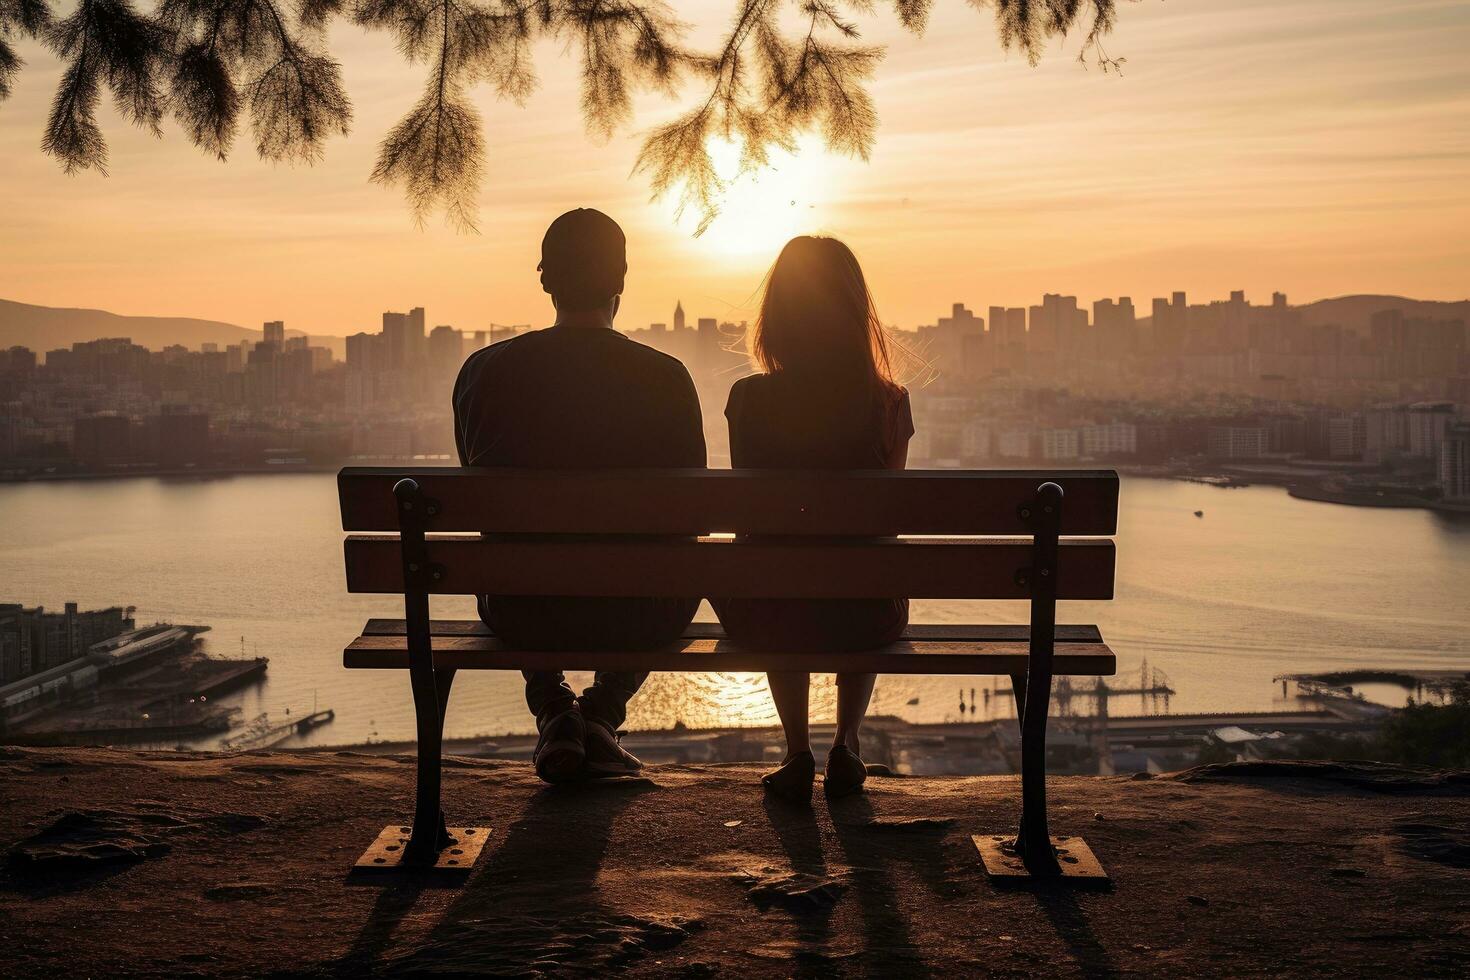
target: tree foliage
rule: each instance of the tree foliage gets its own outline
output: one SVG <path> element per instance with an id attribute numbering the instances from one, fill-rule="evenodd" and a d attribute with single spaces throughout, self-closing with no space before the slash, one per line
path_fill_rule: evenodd
<path id="1" fill-rule="evenodd" d="M 68 170 L 105 169 L 108 148 L 95 116 L 104 89 L 129 121 L 159 135 L 164 115 L 171 115 L 196 145 L 221 159 L 227 158 L 246 114 L 257 153 L 266 160 L 311 163 L 320 158 L 327 138 L 348 132 L 352 112 L 339 67 L 325 47 L 325 27 L 337 18 L 392 35 L 405 60 L 426 70 L 421 98 L 382 140 L 372 180 L 402 188 L 417 218 L 441 211 L 455 224 L 472 228 L 486 153 L 482 120 L 469 94 L 480 83 L 519 104 L 536 88 L 533 44 L 552 38 L 580 62 L 581 108 L 590 137 L 606 140 L 631 120 L 633 94 L 649 90 L 675 96 L 693 89 L 692 107 L 646 134 L 634 170 L 647 176 L 655 196 L 678 193 L 680 207 L 698 210 L 701 232 L 716 215 L 723 185 L 708 152 L 709 139 L 721 136 L 742 146 L 742 170 L 763 166 L 774 148 L 792 150 L 800 133 L 817 132 L 830 149 L 867 159 L 878 120 L 867 86 L 883 51 L 862 42 L 858 20 L 879 15 L 873 0 L 735 0 L 734 17 L 715 50 L 697 50 L 686 43 L 686 27 L 661 0 L 289 0 L 160 0 L 152 12 L 139 11 L 130 0 L 81 0 L 60 19 L 48 0 L 0 0 L 0 101 L 7 97 L 21 62 L 13 44 L 17 38 L 37 38 L 64 63 L 41 145 Z M 1000 43 L 1035 63 L 1049 40 L 1084 31 L 1083 57 L 1093 56 L 1106 69 L 1120 64 L 1104 55 L 1099 42 L 1114 24 L 1116 0 L 967 0 L 975 8 L 993 11 Z M 893 15 L 915 35 L 924 31 L 933 0 L 892 0 Z"/>

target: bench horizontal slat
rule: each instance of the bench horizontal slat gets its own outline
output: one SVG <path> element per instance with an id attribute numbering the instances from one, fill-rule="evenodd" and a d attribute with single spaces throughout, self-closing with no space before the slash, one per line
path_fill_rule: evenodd
<path id="1" fill-rule="evenodd" d="M 1029 626 L 1022 624 L 910 624 L 902 635 L 906 640 L 1012 641 L 1027 642 L 1030 634 Z M 492 636 L 490 629 L 480 620 L 430 620 L 430 633 L 434 636 Z M 1057 625 L 1054 636 L 1058 642 L 1083 643 L 1102 643 L 1101 631 L 1094 625 Z M 363 636 L 406 636 L 406 621 L 402 619 L 374 618 L 368 620 L 362 631 Z M 726 633 L 719 623 L 693 622 L 685 631 L 683 639 L 725 639 Z"/>
<path id="2" fill-rule="evenodd" d="M 338 483 L 344 532 L 397 531 L 400 522 L 392 487 L 400 479 L 411 476 L 439 507 L 429 530 L 555 533 L 697 534 L 720 533 L 880 536 L 900 534 L 1001 535 L 1030 533 L 1019 512 L 1045 480 L 1059 483 L 1064 491 L 1060 532 L 1065 535 L 1110 535 L 1116 532 L 1119 480 L 1112 470 L 903 471 L 612 470 L 575 471 L 421 467 L 413 468 L 349 467 L 339 472 Z"/>
<path id="3" fill-rule="evenodd" d="M 1009 675 L 1027 671 L 1028 647 L 1024 642 L 903 641 L 872 651 L 823 653 L 779 653 L 744 650 L 719 639 L 690 639 L 660 651 L 584 651 L 550 652 L 512 649 L 491 637 L 465 636 L 437 636 L 432 639 L 435 667 L 462 669 L 758 672 L 776 670 L 830 673 L 837 671 L 894 674 Z M 344 650 L 344 666 L 359 669 L 406 669 L 409 665 L 406 636 L 360 636 Z M 1056 675 L 1110 676 L 1116 672 L 1116 657 L 1104 643 L 1057 643 L 1052 667 Z"/>
<path id="4" fill-rule="evenodd" d="M 611 540 L 491 540 L 472 535 L 431 538 L 427 543 L 429 563 L 443 567 L 442 578 L 428 583 L 429 593 L 635 597 L 642 596 L 840 598 L 891 596 L 938 599 L 1020 599 L 1029 597 L 1029 588 L 1017 581 L 1017 574 L 1031 563 L 1033 551 L 1030 539 L 895 539 L 822 543 L 737 539 Z M 1113 594 L 1114 548 L 1111 539 L 1071 539 L 1060 543 L 1056 584 L 1058 599 L 1111 599 Z M 353 593 L 400 593 L 404 590 L 399 539 L 395 536 L 350 535 L 345 542 L 347 588 Z"/>

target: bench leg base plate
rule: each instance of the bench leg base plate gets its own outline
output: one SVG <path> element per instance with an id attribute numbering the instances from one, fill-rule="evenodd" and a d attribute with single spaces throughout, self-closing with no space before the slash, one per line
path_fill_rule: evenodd
<path id="1" fill-rule="evenodd" d="M 412 828 L 402 825 L 392 825 L 384 828 L 373 843 L 357 861 L 352 870 L 354 874 L 433 872 L 445 874 L 466 875 L 471 871 L 492 832 L 490 827 L 447 827 L 450 843 L 438 853 L 436 861 L 432 864 L 405 863 L 403 859 Z"/>
<path id="2" fill-rule="evenodd" d="M 1091 849 L 1080 836 L 1052 836 L 1050 840 L 1058 858 L 1059 874 L 1035 874 L 1027 868 L 1020 855 L 1014 850 L 1015 834 L 1004 835 L 973 835 L 972 840 L 979 854 L 988 876 L 1000 883 L 1017 884 L 1056 881 L 1072 885 L 1099 887 L 1108 886 L 1110 879 Z"/>

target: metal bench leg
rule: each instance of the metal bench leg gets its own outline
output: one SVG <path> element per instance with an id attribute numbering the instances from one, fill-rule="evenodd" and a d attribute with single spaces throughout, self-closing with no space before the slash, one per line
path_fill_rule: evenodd
<path id="1" fill-rule="evenodd" d="M 434 668 L 430 627 L 428 587 L 444 573 L 428 561 L 425 533 L 428 519 L 437 513 L 437 505 L 423 496 L 416 482 L 407 478 L 396 483 L 393 491 L 399 503 L 400 531 L 405 591 L 405 613 L 410 679 L 416 717 L 417 759 L 415 812 L 411 828 L 397 825 L 386 827 L 355 865 L 359 871 L 412 869 L 469 872 L 489 836 L 489 827 L 448 828 L 441 807 L 443 719 L 455 670 Z"/>
<path id="2" fill-rule="evenodd" d="M 1046 752 L 1045 742 L 1052 685 L 1052 662 L 1054 654 L 1060 512 L 1063 493 L 1060 485 L 1048 482 L 1038 488 L 1036 499 L 1021 508 L 1020 514 L 1033 527 L 1033 564 L 1017 576 L 1031 591 L 1030 640 L 1027 675 L 1012 675 L 1021 733 L 1022 816 L 1017 835 L 976 835 L 973 839 L 989 875 L 999 879 L 1081 879 L 1095 882 L 1108 880 L 1098 861 L 1080 837 L 1051 836 L 1048 829 L 1045 778 Z"/>

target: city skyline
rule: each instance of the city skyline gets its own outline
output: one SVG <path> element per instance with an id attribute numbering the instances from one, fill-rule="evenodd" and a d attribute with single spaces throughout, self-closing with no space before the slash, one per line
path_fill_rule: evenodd
<path id="1" fill-rule="evenodd" d="M 0 255 L 0 297 L 147 315 L 187 314 L 247 325 L 280 318 L 342 337 L 374 321 L 377 292 L 438 297 L 442 323 L 548 323 L 551 309 L 533 274 L 540 235 L 553 215 L 576 203 L 604 207 L 628 230 L 631 266 L 624 313 L 635 325 L 658 320 L 670 295 L 724 319 L 749 318 L 762 276 L 782 240 L 798 231 L 828 232 L 847 240 L 864 262 L 886 322 L 921 323 L 931 296 L 974 294 L 1008 307 L 1041 292 L 1148 295 L 1156 282 L 1204 296 L 1241 288 L 1260 296 L 1283 284 L 1303 301 L 1358 292 L 1464 299 L 1470 204 L 1462 179 L 1470 130 L 1465 67 L 1456 43 L 1470 17 L 1462 4 L 1428 1 L 1389 11 L 1374 3 L 1237 4 L 1226 11 L 1198 0 L 1128 5 L 1107 48 L 1128 60 L 1121 78 L 1077 66 L 1075 38 L 1034 68 L 1001 52 L 984 21 L 963 5 L 937 8 L 927 36 L 917 40 L 887 26 L 864 39 L 890 47 L 874 88 L 882 123 L 871 164 L 805 149 L 741 189 L 709 234 L 695 240 L 629 173 L 638 141 L 630 134 L 600 146 L 587 142 L 574 115 L 576 78 L 565 63 L 549 62 L 525 112 L 478 93 L 496 165 L 480 196 L 484 233 L 462 236 L 434 222 L 417 232 L 396 193 L 366 183 L 376 138 L 419 82 L 380 38 L 347 31 L 335 46 L 360 109 L 353 136 L 332 142 L 316 168 L 271 168 L 241 150 L 225 165 L 202 156 L 172 131 L 160 142 L 103 113 L 112 152 L 111 176 L 65 176 L 34 145 L 59 65 L 41 46 L 19 45 L 28 65 L 0 116 L 1 173 L 12 190 Z M 641 99 L 632 129 L 638 132 L 674 111 L 658 99 Z"/>
<path id="2" fill-rule="evenodd" d="M 973 309 L 988 331 L 996 329 L 995 311 L 1008 310 L 1013 320 L 1019 310 L 1022 331 L 1029 329 L 1027 310 L 1041 310 L 1052 298 L 1076 303 L 1088 313 L 1087 325 L 1098 326 L 1101 317 L 1121 315 L 1124 304 L 1131 303 L 1133 317 L 1148 323 L 1160 309 L 1183 297 L 1189 305 L 1200 307 L 1239 301 L 1255 309 L 1284 302 L 1292 310 L 1312 311 L 1310 323 L 1335 324 L 1362 334 L 1368 330 L 1369 314 L 1401 304 L 1413 315 L 1465 320 L 1470 311 L 1470 299 L 1442 300 L 1357 292 L 1296 302 L 1294 294 L 1275 287 L 1269 291 L 1270 303 L 1258 303 L 1246 289 L 1231 289 L 1223 295 L 1198 296 L 1185 290 L 1171 288 L 1134 296 L 1115 291 L 1091 297 L 1059 291 L 1046 291 L 1011 306 L 972 298 L 929 301 L 929 311 L 919 319 L 904 324 L 885 319 L 887 328 L 904 333 L 921 333 L 946 319 L 943 307 Z M 283 318 L 265 321 L 259 326 L 221 322 L 188 315 L 170 317 L 63 306 L 20 304 L 47 316 L 63 317 L 68 314 L 96 314 L 109 318 L 105 327 L 61 329 L 58 344 L 63 348 L 80 341 L 131 336 L 134 330 L 151 335 L 165 328 L 154 324 L 199 324 L 199 330 L 228 327 L 256 335 L 250 342 L 270 341 L 273 329 L 282 331 L 281 336 L 327 341 L 338 358 L 345 357 L 345 342 L 354 335 L 384 329 L 382 317 L 406 315 L 400 310 L 378 310 L 367 324 L 356 325 L 343 335 L 320 330 L 316 325 Z M 551 326 L 554 316 L 543 322 L 519 322 L 493 317 L 486 321 L 463 323 L 450 321 L 436 315 L 423 321 L 426 334 L 437 326 L 450 326 L 467 334 L 512 332 Z M 8 323 L 0 315 L 0 349 L 19 345 L 43 354 L 53 341 L 47 334 L 53 327 L 20 322 Z M 648 321 L 635 322 L 627 314 L 617 316 L 613 328 L 628 334 L 675 322 L 685 300 L 678 294 Z M 201 340 L 179 339 L 177 334 L 168 340 L 141 344 L 154 350 L 177 344 L 199 350 Z M 759 313 L 756 309 L 742 315 L 712 317 L 721 327 L 752 322 Z M 1318 305 L 1341 304 L 1331 312 L 1316 312 Z M 229 341 L 213 340 L 202 343 L 222 346 Z M 27 332 L 40 339 L 24 339 Z M 1042 307 L 1030 301 L 1041 298 Z"/>
<path id="3" fill-rule="evenodd" d="M 985 306 L 985 317 L 956 301 L 945 316 L 904 335 L 899 380 L 910 385 L 916 429 L 909 451 L 913 464 L 949 467 L 1025 461 L 1103 460 L 1191 469 L 1201 462 L 1301 461 L 1337 463 L 1340 481 L 1365 476 L 1368 485 L 1335 484 L 1316 491 L 1335 497 L 1392 494 L 1407 506 L 1432 505 L 1435 493 L 1457 508 L 1470 492 L 1463 407 L 1470 404 L 1470 339 L 1463 310 L 1349 303 L 1352 323 L 1312 321 L 1279 290 L 1268 304 L 1252 305 L 1242 289 L 1198 303 L 1178 289 L 1165 297 L 1096 299 L 1091 305 L 1053 292 L 1023 307 Z M 57 472 L 57 462 L 77 473 L 229 466 L 317 466 L 345 459 L 450 459 L 455 448 L 448 396 L 461 364 L 476 351 L 529 329 L 467 330 L 435 322 L 424 305 L 380 312 L 379 328 L 346 337 L 341 361 L 318 338 L 289 334 L 285 321 L 265 321 L 261 340 L 151 350 L 120 337 L 74 342 L 69 349 L 0 348 L 0 465 L 0 477 Z M 723 405 L 735 380 L 753 370 L 741 347 L 742 325 L 689 312 L 677 299 L 671 315 L 627 335 L 682 361 L 698 391 L 711 458 L 724 458 Z"/>

